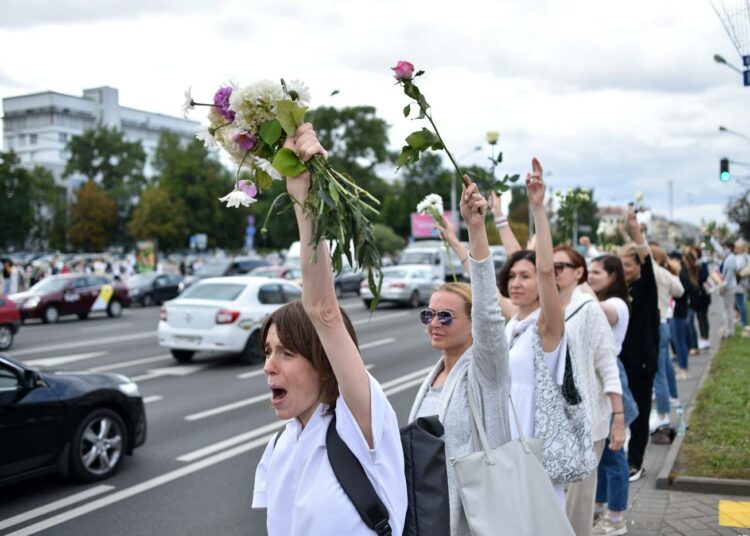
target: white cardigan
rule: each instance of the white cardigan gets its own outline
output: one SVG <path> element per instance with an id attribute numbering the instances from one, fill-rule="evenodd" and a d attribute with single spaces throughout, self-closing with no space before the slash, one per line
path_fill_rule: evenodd
<path id="1" fill-rule="evenodd" d="M 614 335 L 605 315 L 596 299 L 576 289 L 566 310 L 566 320 L 577 308 L 582 307 L 565 324 L 571 358 L 576 360 L 578 374 L 582 384 L 579 388 L 589 413 L 593 442 L 608 438 L 612 408 L 607 393 L 622 394 L 622 387 L 620 382 Z"/>

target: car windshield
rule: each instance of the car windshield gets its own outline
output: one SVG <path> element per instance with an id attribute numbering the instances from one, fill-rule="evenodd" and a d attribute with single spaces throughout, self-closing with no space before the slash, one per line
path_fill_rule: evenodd
<path id="1" fill-rule="evenodd" d="M 41 292 L 58 292 L 62 290 L 71 279 L 65 278 L 45 278 L 33 286 L 30 290 Z"/>
<path id="2" fill-rule="evenodd" d="M 279 271 L 275 268 L 257 268 L 251 271 L 250 275 L 256 276 L 267 277 L 276 277 Z"/>
<path id="3" fill-rule="evenodd" d="M 433 261 L 433 257 L 431 253 L 427 252 L 404 252 L 401 257 L 400 264 L 414 264 L 431 265 Z"/>
<path id="4" fill-rule="evenodd" d="M 406 278 L 408 272 L 405 270 L 384 270 L 383 273 L 384 279 Z"/>
<path id="5" fill-rule="evenodd" d="M 224 275 L 226 271 L 229 264 L 228 262 L 215 262 L 217 263 L 206 264 L 196 271 L 195 275 L 202 277 L 207 277 L 220 276 Z"/>
<path id="6" fill-rule="evenodd" d="M 158 274 L 154 273 L 148 274 L 138 274 L 128 279 L 128 284 L 131 286 L 142 286 L 150 284 L 156 278 Z"/>
<path id="7" fill-rule="evenodd" d="M 212 300 L 222 300 L 231 301 L 236 299 L 246 287 L 242 284 L 218 283 L 206 283 L 204 284 L 198 284 L 187 289 L 181 296 L 181 298 Z"/>

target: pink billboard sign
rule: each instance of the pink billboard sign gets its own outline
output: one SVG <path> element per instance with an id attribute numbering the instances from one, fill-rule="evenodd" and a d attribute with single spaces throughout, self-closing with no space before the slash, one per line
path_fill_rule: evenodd
<path id="1" fill-rule="evenodd" d="M 439 238 L 438 232 L 435 228 L 434 222 L 431 216 L 414 212 L 411 215 L 411 236 L 416 239 L 421 238 Z M 452 217 L 452 211 L 448 211 L 443 214 L 450 221 Z"/>

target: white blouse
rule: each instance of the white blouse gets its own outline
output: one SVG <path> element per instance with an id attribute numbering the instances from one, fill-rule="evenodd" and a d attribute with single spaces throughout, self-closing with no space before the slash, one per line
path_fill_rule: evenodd
<path id="1" fill-rule="evenodd" d="M 327 454 L 326 433 L 332 417 L 324 414 L 328 406 L 320 404 L 303 430 L 297 418 L 289 422 L 274 446 L 275 438 L 270 441 L 256 470 L 252 508 L 267 508 L 267 531 L 270 536 L 294 535 L 303 536 L 327 536 L 333 533 L 351 536 L 372 536 L 373 532 L 364 523 L 333 473 Z M 370 449 L 354 417 L 341 396 L 336 400 L 336 431 L 362 465 L 377 494 L 389 512 L 389 521 L 393 534 L 402 534 L 408 501 L 406 490 L 403 453 L 396 415 L 377 381 L 370 376 L 372 431 L 374 449 Z"/>

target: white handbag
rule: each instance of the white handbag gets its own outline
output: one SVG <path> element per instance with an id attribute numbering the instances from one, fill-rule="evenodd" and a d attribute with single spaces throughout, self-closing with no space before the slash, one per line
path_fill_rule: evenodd
<path id="1" fill-rule="evenodd" d="M 481 450 L 450 460 L 455 470 L 459 485 L 462 504 L 472 536 L 576 536 L 559 501 L 549 477 L 539 461 L 541 457 L 541 440 L 525 438 L 511 398 L 510 405 L 520 437 L 494 449 L 489 448 L 481 416 L 477 408 L 470 382 L 467 382 L 470 411 L 473 424 L 473 444 L 480 443 Z"/>

